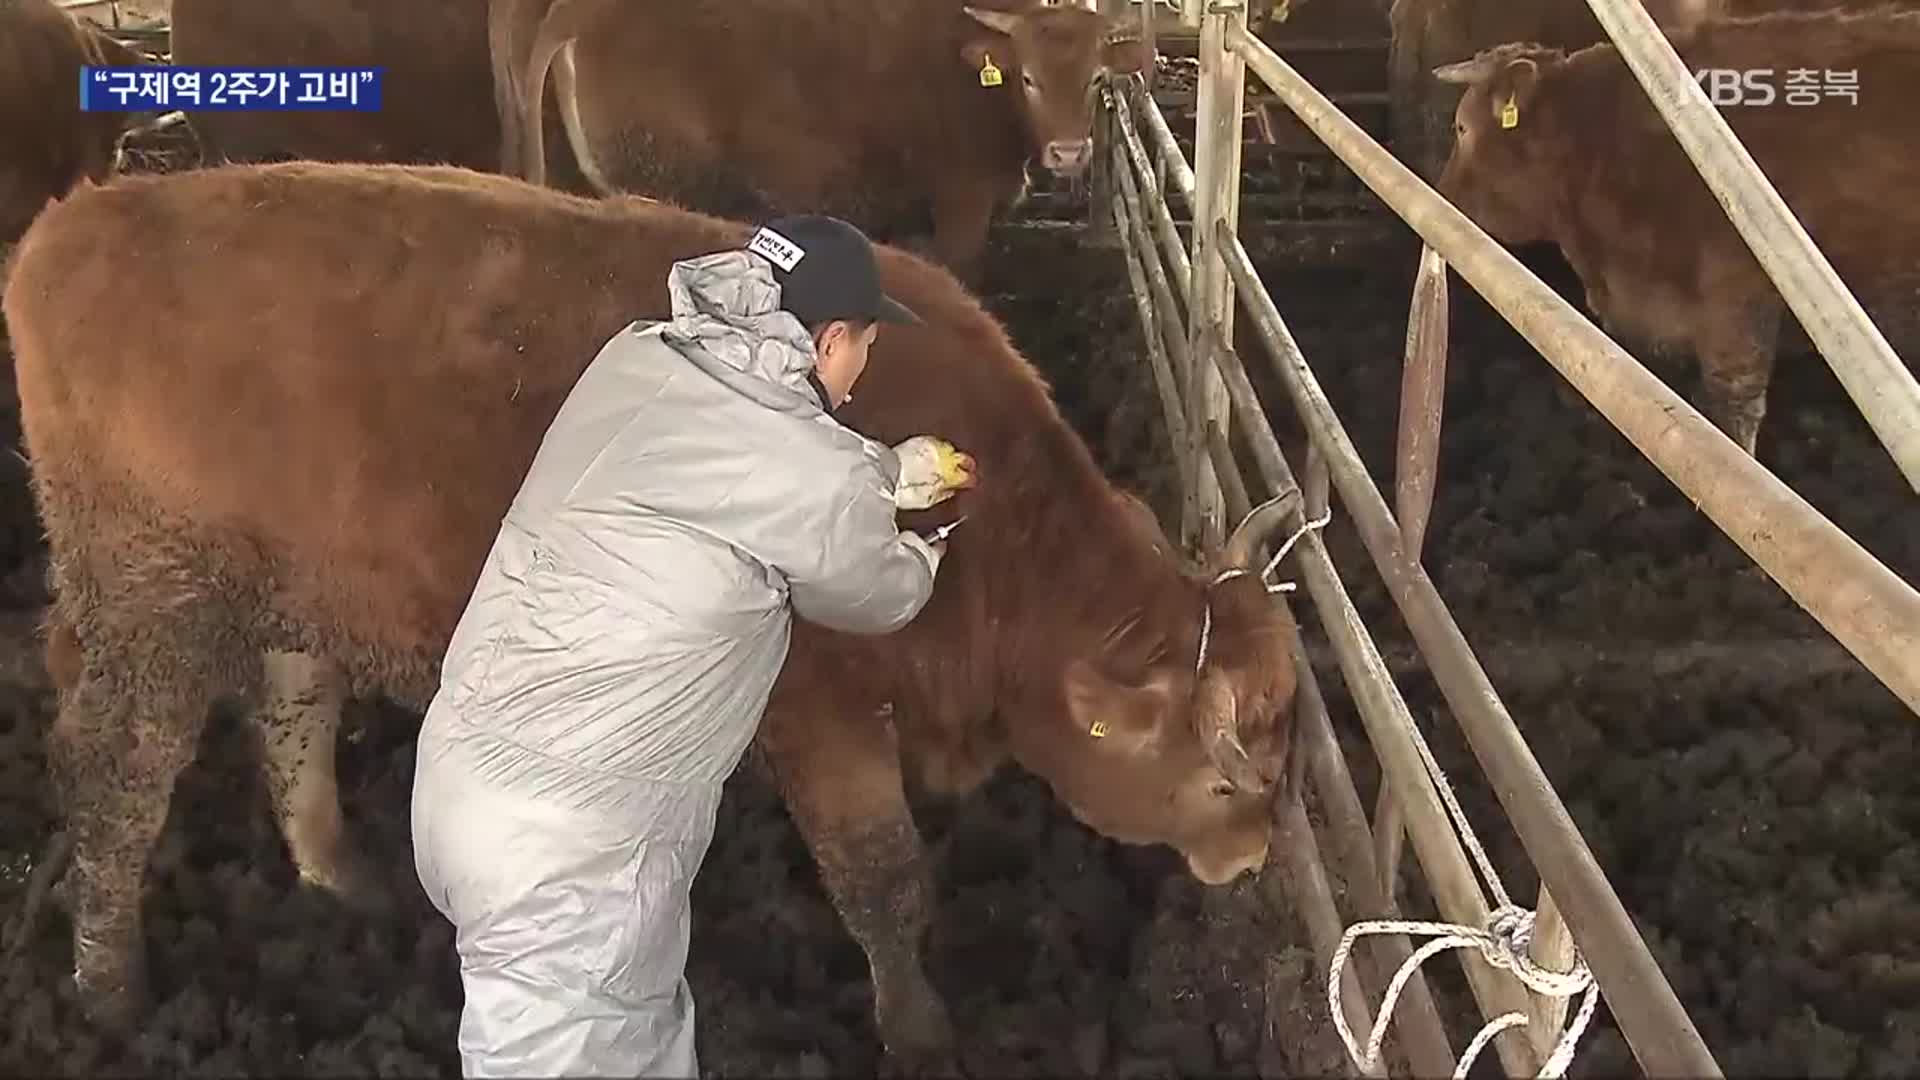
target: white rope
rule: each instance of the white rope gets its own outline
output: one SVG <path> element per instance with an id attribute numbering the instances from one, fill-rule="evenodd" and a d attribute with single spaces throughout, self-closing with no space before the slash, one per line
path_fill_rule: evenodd
<path id="1" fill-rule="evenodd" d="M 1530 953 L 1535 913 L 1513 903 L 1418 726 L 1409 719 L 1408 730 L 1459 834 L 1497 901 L 1484 928 L 1420 920 L 1368 920 L 1349 926 L 1329 966 L 1328 1000 L 1333 1019 L 1353 1061 L 1365 1072 L 1377 1066 L 1386 1029 L 1405 984 L 1426 959 L 1446 949 L 1476 947 L 1491 966 L 1512 971 L 1532 992 L 1563 999 L 1585 991 L 1581 1005 L 1539 1072 L 1538 1080 L 1557 1080 L 1566 1069 L 1598 1003 L 1599 988 L 1576 946 L 1572 970 L 1562 973 L 1537 966 Z M 1390 982 L 1363 1054 L 1356 1044 L 1338 998 L 1341 974 L 1356 938 L 1369 934 L 1423 935 L 1433 938 L 1411 954 Z M 1463 1080 L 1483 1047 L 1502 1031 L 1529 1023 L 1525 1014 L 1515 1010 L 1489 1021 L 1470 1043 L 1455 1069 L 1454 1080 Z"/>
<path id="2" fill-rule="evenodd" d="M 1203 669 L 1208 656 L 1211 627 L 1211 600 L 1206 600 L 1203 605 L 1203 623 L 1196 653 L 1194 672 L 1196 678 Z M 1210 586 L 1244 575 L 1246 570 L 1233 568 L 1222 572 L 1214 578 Z"/>
<path id="3" fill-rule="evenodd" d="M 1563 973 L 1541 968 L 1532 961 L 1529 951 L 1535 913 L 1516 906 L 1505 906 L 1491 913 L 1486 929 L 1419 920 L 1372 920 L 1353 924 L 1344 934 L 1331 963 L 1329 1004 L 1337 1028 L 1351 1056 L 1363 1072 L 1373 1069 L 1379 1060 L 1387 1026 L 1407 981 L 1426 959 L 1448 949 L 1477 947 L 1490 965 L 1512 971 L 1529 989 L 1550 997 L 1570 997 L 1584 990 L 1586 994 L 1570 1026 L 1565 1030 L 1538 1076 L 1544 1080 L 1556 1080 L 1564 1073 L 1598 1003 L 1598 987 L 1577 950 L 1574 969 Z M 1411 954 L 1392 978 L 1362 1054 L 1336 996 L 1340 975 L 1357 937 L 1370 934 L 1422 935 L 1433 938 Z M 1453 1073 L 1455 1080 L 1464 1080 L 1481 1050 L 1501 1031 L 1528 1023 L 1526 1014 L 1514 1010 L 1491 1021 L 1472 1040 Z"/>
<path id="4" fill-rule="evenodd" d="M 1309 532 L 1323 528 L 1332 519 L 1330 506 L 1318 519 L 1306 522 L 1298 529 L 1294 531 L 1275 553 L 1262 570 L 1260 576 L 1263 583 L 1298 541 Z M 1286 582 L 1266 584 L 1266 589 L 1269 594 L 1295 591 L 1298 587 L 1297 582 Z"/>
<path id="5" fill-rule="evenodd" d="M 1259 577 L 1269 594 L 1295 591 L 1297 583 L 1266 584 L 1266 578 L 1297 542 L 1309 532 L 1324 527 L 1331 519 L 1330 507 L 1319 519 L 1305 523 L 1288 537 L 1261 571 Z M 1194 670 L 1196 677 L 1203 669 L 1208 656 L 1211 628 L 1211 602 L 1203 605 L 1203 622 L 1197 650 Z M 1250 572 L 1243 568 L 1234 567 L 1222 571 L 1211 580 L 1209 588 L 1222 582 L 1246 575 Z"/>

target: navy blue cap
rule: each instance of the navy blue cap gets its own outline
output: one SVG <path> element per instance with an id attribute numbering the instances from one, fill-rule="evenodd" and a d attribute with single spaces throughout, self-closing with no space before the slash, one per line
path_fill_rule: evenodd
<path id="1" fill-rule="evenodd" d="M 882 291 L 871 242 L 858 228 L 840 219 L 823 215 L 791 215 L 768 221 L 755 232 L 745 249 L 768 260 L 781 287 L 781 306 L 810 328 L 831 320 L 850 320 L 900 324 L 921 323 L 917 315 Z"/>

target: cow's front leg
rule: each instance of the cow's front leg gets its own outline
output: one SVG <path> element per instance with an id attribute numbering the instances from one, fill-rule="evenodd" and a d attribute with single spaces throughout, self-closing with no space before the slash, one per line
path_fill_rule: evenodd
<path id="1" fill-rule="evenodd" d="M 261 736 L 270 792 L 279 826 L 301 879 L 329 890 L 360 910 L 378 914 L 387 910 L 392 898 L 365 858 L 347 836 L 337 788 L 335 744 L 345 697 L 341 673 L 325 662 L 305 653 L 269 651 L 263 657 L 264 691 L 255 718 Z"/>
<path id="2" fill-rule="evenodd" d="M 977 291 L 984 285 L 986 252 L 990 225 L 997 200 L 994 185 L 957 176 L 936 190 L 933 208 L 934 233 L 931 246 L 936 259 L 970 290 Z"/>
<path id="3" fill-rule="evenodd" d="M 886 1049 L 898 1064 L 914 1072 L 958 1072 L 952 1027 L 943 1001 L 925 976 L 921 962 L 921 938 L 931 919 L 932 885 L 927 858 L 905 799 L 895 732 L 885 716 L 864 714 L 847 721 L 821 713 L 803 714 L 787 709 L 770 709 L 760 743 L 764 759 L 815 860 L 824 885 L 848 929 L 868 956 L 875 994 L 876 1025 Z"/>
<path id="4" fill-rule="evenodd" d="M 1778 337 L 1779 315 L 1777 307 L 1767 311 L 1745 311 L 1727 317 L 1725 323 L 1710 326 L 1702 336 L 1699 352 L 1702 375 L 1702 412 L 1750 456 L 1757 456 L 1757 435 L 1766 412 L 1766 397 L 1774 368 Z"/>

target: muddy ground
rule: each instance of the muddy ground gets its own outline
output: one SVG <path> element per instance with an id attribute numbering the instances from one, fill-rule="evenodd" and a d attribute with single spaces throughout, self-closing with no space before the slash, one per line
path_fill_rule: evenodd
<path id="1" fill-rule="evenodd" d="M 1441 484 L 1426 555 L 1439 587 L 1721 1064 L 1731 1075 L 1894 1074 L 1920 1066 L 1920 724 L 1867 674 L 1827 646 L 1824 633 L 1458 282 Z M 148 878 L 147 917 L 158 1011 L 131 1045 L 104 1041 L 78 1020 L 67 997 L 68 927 L 63 913 L 44 919 L 24 961 L 0 975 L 0 1073 L 98 1074 L 101 1070 L 308 1076 L 454 1074 L 459 990 L 449 931 L 413 885 L 405 815 L 415 717 L 364 705 L 342 738 L 342 786 L 353 828 L 384 861 L 407 906 L 392 922 L 371 922 L 296 884 L 235 721 L 211 725 L 201 762 L 184 780 Z M 1238 920 L 1181 875 L 1165 852 L 1120 848 L 1074 824 L 1034 780 L 1010 773 L 955 808 L 928 810 L 941 896 L 928 956 L 979 1075 L 1220 1075 L 1327 1070 L 1337 1064 L 1289 1030 L 1263 1041 L 1258 992 L 1270 955 L 1311 975 L 1307 997 L 1323 1001 L 1324 977 L 1285 918 Z M 720 1075 L 867 1073 L 877 1061 L 864 959 L 825 900 L 798 835 L 766 788 L 744 775 L 732 784 L 712 853 L 697 882 L 692 970 L 704 1067 Z M 994 303 L 1120 482 L 1163 493 L 1156 400 L 1140 365 L 1125 278 L 1111 258 L 1030 241 L 998 268 Z M 1760 453 L 1783 478 L 1904 576 L 1920 579 L 1920 544 L 1898 476 L 1817 358 L 1784 364 Z M 1372 274 L 1275 275 L 1270 287 L 1380 481 L 1388 484 L 1408 264 Z M 23 673 L 0 688 L 0 912 L 19 906 L 19 879 L 54 823 L 42 760 L 50 697 Z M 1428 679 L 1411 670 L 1401 682 L 1515 893 L 1530 905 L 1535 884 Z M 1391 656 L 1406 640 L 1343 517 L 1327 534 L 1355 595 Z M 1632 1061 L 1603 1008 L 1572 1071 L 1579 1076 L 1631 1072 Z M 1337 673 L 1321 676 L 1369 805 L 1373 770 Z M 34 531 L 17 512 L 0 530 L 15 551 Z M 1441 991 L 1458 991 L 1457 964 L 1434 960 Z M 1478 1026 L 1456 1016 L 1449 1031 L 1457 1052 Z"/>

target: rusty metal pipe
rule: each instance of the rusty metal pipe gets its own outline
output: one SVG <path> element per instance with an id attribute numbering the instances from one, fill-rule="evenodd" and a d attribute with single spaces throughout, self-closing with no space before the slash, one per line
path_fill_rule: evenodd
<path id="1" fill-rule="evenodd" d="M 1401 385 L 1395 473 L 1395 510 L 1402 533 L 1405 550 L 1416 560 L 1420 557 L 1436 484 L 1438 451 L 1442 424 L 1449 327 L 1445 264 L 1431 248 L 1424 249 L 1410 304 Z"/>
<path id="2" fill-rule="evenodd" d="M 1181 195 L 1185 205 L 1191 210 L 1196 200 L 1196 180 L 1193 172 L 1157 103 L 1149 96 L 1143 93 L 1136 97 L 1142 118 L 1161 155 L 1162 160 L 1170 165 L 1174 190 Z"/>
<path id="3" fill-rule="evenodd" d="M 1313 949 L 1324 968 L 1330 964 L 1344 932 L 1332 888 L 1310 823 L 1300 798 L 1286 799 L 1280 817 L 1283 853 L 1301 921 L 1305 924 Z M 1350 1030 L 1358 1034 L 1370 1031 L 1375 1020 L 1359 977 L 1359 964 L 1350 964 L 1342 971 L 1339 992 L 1340 1005 Z M 1371 1077 L 1386 1077 L 1384 1053 L 1381 1060 L 1359 1074 Z"/>
<path id="4" fill-rule="evenodd" d="M 1163 419 L 1171 445 L 1177 453 L 1188 444 L 1185 419 L 1173 368 L 1168 357 L 1159 315 L 1156 311 L 1151 287 L 1140 253 L 1136 250 L 1130 212 L 1123 198 L 1114 198 L 1110 204 L 1115 225 L 1118 230 L 1138 315 L 1141 321 L 1149 363 L 1163 411 Z M 1116 152 L 1113 156 L 1116 170 L 1121 163 Z"/>
<path id="5" fill-rule="evenodd" d="M 1135 178 L 1150 197 L 1152 220 L 1162 248 L 1169 261 L 1173 283 L 1191 318 L 1191 261 L 1174 221 L 1164 192 L 1159 189 L 1146 151 L 1133 120 L 1125 94 L 1110 91 L 1106 95 L 1119 129 L 1127 158 L 1131 160 Z"/>
<path id="6" fill-rule="evenodd" d="M 1299 726 L 1295 751 L 1304 755 L 1327 820 L 1327 829 L 1345 866 L 1351 907 L 1363 918 L 1399 918 L 1388 895 L 1377 887 L 1382 874 L 1373 856 L 1374 844 L 1358 794 L 1334 732 L 1319 683 L 1303 652 L 1296 656 L 1297 689 L 1294 720 Z M 1416 968 L 1405 984 L 1388 1038 L 1397 1038 L 1408 1056 L 1414 1073 L 1420 1076 L 1450 1076 L 1457 1061 L 1423 974 Z M 1385 987 L 1398 967 L 1409 959 L 1413 950 L 1406 935 L 1377 935 L 1376 984 Z M 1322 964 L 1331 964 L 1332 952 L 1322 955 Z"/>
<path id="7" fill-rule="evenodd" d="M 1117 146 L 1112 149 L 1115 160 L 1116 211 L 1125 215 L 1120 222 L 1123 241 L 1141 260 L 1155 308 L 1156 317 L 1174 384 L 1172 404 L 1182 410 L 1182 441 L 1177 452 L 1181 456 L 1183 485 L 1188 484 L 1194 464 L 1190 456 L 1205 452 L 1203 431 L 1197 431 L 1188 413 L 1189 403 L 1180 391 L 1191 377 L 1193 359 L 1189 344 L 1190 333 L 1187 324 L 1181 319 L 1164 263 L 1148 231 L 1138 190 Z"/>
<path id="8" fill-rule="evenodd" d="M 1375 845 L 1375 864 L 1379 869 L 1378 885 L 1389 906 L 1397 908 L 1398 901 L 1397 886 L 1405 833 L 1404 815 L 1389 783 L 1383 778 L 1378 790 L 1372 827 Z M 1419 670 L 1426 669 L 1423 663 Z"/>
<path id="9" fill-rule="evenodd" d="M 1246 488 L 1243 475 L 1228 443 L 1225 433 L 1216 427 L 1210 427 L 1207 433 L 1207 443 L 1216 478 L 1220 484 L 1228 517 L 1235 521 L 1243 520 L 1252 508 L 1252 500 Z"/>
<path id="10" fill-rule="evenodd" d="M 1235 308 L 1232 285 L 1212 223 L 1221 221 L 1231 233 L 1237 229 L 1243 125 L 1245 65 L 1227 46 L 1229 28 L 1244 27 L 1244 0 L 1206 0 L 1199 42 L 1200 70 L 1196 96 L 1195 169 L 1204 180 L 1193 208 L 1192 255 L 1188 332 L 1193 365 L 1186 391 L 1191 434 L 1216 424 L 1225 429 L 1231 424 L 1231 406 L 1211 357 L 1231 347 Z M 1224 511 L 1210 463 L 1195 454 L 1198 469 L 1183 525 L 1183 534 L 1212 549 L 1225 534 Z"/>

